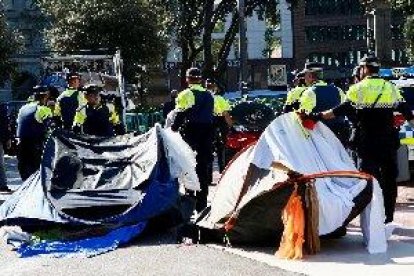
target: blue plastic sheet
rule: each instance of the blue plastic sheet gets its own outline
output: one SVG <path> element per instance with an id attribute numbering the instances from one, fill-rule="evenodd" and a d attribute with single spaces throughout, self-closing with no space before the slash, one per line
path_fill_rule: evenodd
<path id="1" fill-rule="evenodd" d="M 141 234 L 145 228 L 147 222 L 142 222 L 135 225 L 122 227 L 112 231 L 105 236 L 89 238 L 75 241 L 44 241 L 33 244 L 23 244 L 17 251 L 20 257 L 24 258 L 41 255 L 46 255 L 58 258 L 67 257 L 92 257 L 115 250 L 120 246 L 126 244 Z"/>

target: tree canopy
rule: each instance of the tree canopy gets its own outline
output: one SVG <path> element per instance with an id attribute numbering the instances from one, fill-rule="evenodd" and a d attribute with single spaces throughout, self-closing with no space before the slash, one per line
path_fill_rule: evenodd
<path id="1" fill-rule="evenodd" d="M 9 78 L 11 73 L 14 71 L 14 64 L 10 58 L 21 48 L 22 44 L 21 38 L 17 32 L 13 31 L 8 27 L 5 16 L 2 10 L 0 8 L 0 84 L 2 84 L 5 80 Z"/>
<path id="2" fill-rule="evenodd" d="M 390 2 L 399 13 L 406 18 L 404 29 L 404 33 L 406 40 L 406 44 L 408 52 L 411 57 L 414 57 L 414 2 L 410 0 L 397 0 L 393 1 L 389 0 Z"/>
<path id="3" fill-rule="evenodd" d="M 182 58 L 182 77 L 184 74 L 184 70 L 189 67 L 203 54 L 203 73 L 205 77 L 212 77 L 212 75 L 222 75 L 227 65 L 226 61 L 237 36 L 239 28 L 238 0 L 224 0 L 220 1 L 214 0 L 149 0 L 152 4 L 163 16 L 167 31 L 171 34 L 177 45 L 181 48 Z M 262 16 L 273 22 L 278 22 L 277 0 L 245 0 L 245 12 L 247 16 L 251 16 L 256 12 Z M 216 25 L 227 21 L 229 23 L 221 43 L 215 45 L 211 42 Z M 216 67 L 216 74 L 212 69 Z"/>
<path id="4" fill-rule="evenodd" d="M 162 26 L 156 11 L 151 8 L 146 0 L 74 0 L 70 1 L 64 0 L 37 0 L 40 7 L 49 17 L 50 27 L 46 35 L 53 50 L 69 52 L 83 50 L 95 50 L 106 49 L 111 52 L 121 48 L 124 63 L 125 75 L 130 79 L 134 78 L 139 66 L 143 64 L 148 65 L 160 63 L 166 51 L 166 40 L 162 32 Z"/>

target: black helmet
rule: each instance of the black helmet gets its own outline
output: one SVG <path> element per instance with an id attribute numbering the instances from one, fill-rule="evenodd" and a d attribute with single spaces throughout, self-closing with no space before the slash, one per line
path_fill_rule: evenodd
<path id="1" fill-rule="evenodd" d="M 186 77 L 195 78 L 201 78 L 202 74 L 201 75 L 201 71 L 200 69 L 196 67 L 191 67 L 193 68 L 188 69 L 186 73 Z"/>

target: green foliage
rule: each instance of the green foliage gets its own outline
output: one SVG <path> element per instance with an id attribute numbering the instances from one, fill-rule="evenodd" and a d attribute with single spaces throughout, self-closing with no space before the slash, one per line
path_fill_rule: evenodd
<path id="1" fill-rule="evenodd" d="M 266 58 L 270 57 L 272 52 L 278 47 L 282 44 L 281 43 L 280 38 L 275 37 L 274 34 L 274 30 L 272 27 L 268 27 L 265 32 L 264 36 L 265 44 L 266 45 L 262 52 L 263 57 L 267 57 Z"/>
<path id="2" fill-rule="evenodd" d="M 23 40 L 17 31 L 11 30 L 7 24 L 5 16 L 2 10 L 0 10 L 0 84 L 10 77 L 10 74 L 14 72 L 15 67 L 14 63 L 10 59 L 12 55 L 18 52 L 22 48 Z"/>
<path id="3" fill-rule="evenodd" d="M 184 67 L 190 65 L 202 54 L 205 62 L 203 70 L 206 77 L 211 77 L 212 69 L 216 65 L 218 69 L 218 75 L 222 75 L 231 48 L 235 41 L 239 23 L 238 8 L 238 0 L 224 0 L 220 1 L 210 0 L 148 0 L 163 16 L 166 32 L 169 33 L 177 45 L 181 47 Z M 264 19 L 276 24 L 279 19 L 277 10 L 278 0 L 246 0 L 245 5 L 246 15 L 251 16 L 256 12 Z M 223 42 L 215 42 L 212 46 L 212 34 L 223 27 L 222 23 L 227 21 L 229 28 L 225 32 Z"/>
<path id="4" fill-rule="evenodd" d="M 405 34 L 407 43 L 407 47 L 409 51 L 411 57 L 413 57 L 414 55 L 414 16 L 409 16 L 405 24 Z"/>
<path id="5" fill-rule="evenodd" d="M 110 52 L 114 52 L 117 48 L 121 49 L 124 60 L 125 75 L 129 79 L 133 78 L 140 64 L 159 64 L 166 51 L 166 40 L 163 34 L 161 24 L 156 10 L 153 10 L 146 0 L 74 0 L 70 1 L 64 0 L 37 0 L 41 8 L 49 17 L 51 27 L 46 34 L 51 46 L 54 50 L 63 51 L 95 50 L 106 49 Z"/>
<path id="6" fill-rule="evenodd" d="M 414 15 L 414 1 L 410 0 L 388 0 L 394 7 L 396 9 L 400 11 L 405 15 L 407 16 Z"/>

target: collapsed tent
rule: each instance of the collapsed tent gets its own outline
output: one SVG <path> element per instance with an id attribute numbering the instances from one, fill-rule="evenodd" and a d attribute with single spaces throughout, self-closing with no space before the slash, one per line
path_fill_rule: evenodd
<path id="1" fill-rule="evenodd" d="M 225 235 L 232 243 L 253 244 L 274 244 L 281 239 L 284 228 L 282 220 L 282 213 L 294 189 L 294 185 L 288 185 L 289 177 L 284 170 L 271 169 L 273 164 L 280 164 L 287 168 L 305 175 L 323 172 L 340 171 L 357 171 L 351 159 L 342 145 L 332 132 L 323 123 L 318 123 L 313 130 L 305 129 L 295 113 L 290 113 L 279 117 L 266 129 L 257 144 L 251 146 L 238 155 L 228 167 L 219 182 L 217 190 L 209 208 L 201 216 L 197 224 L 204 236 L 221 238 Z M 383 201 L 381 191 L 376 181 L 371 182 L 361 179 L 348 177 L 342 178 L 335 177 L 315 179 L 315 184 L 319 206 L 318 223 L 319 235 L 329 234 L 346 225 L 354 218 L 361 213 L 363 234 L 370 253 L 386 252 L 386 239 L 385 235 Z M 231 228 L 225 227 L 230 218 L 235 219 Z"/>
<path id="2" fill-rule="evenodd" d="M 36 228 L 46 225 L 55 225 L 67 227 L 106 227 L 113 230 L 122 226 L 135 225 L 174 212 L 179 215 L 179 183 L 185 183 L 185 189 L 196 191 L 200 188 L 195 171 L 195 160 L 194 153 L 178 134 L 157 125 L 147 133 L 142 135 L 131 134 L 110 138 L 82 136 L 64 132 L 55 132 L 46 144 L 40 170 L 25 182 L 0 208 L 0 225 L 13 225 Z"/>

